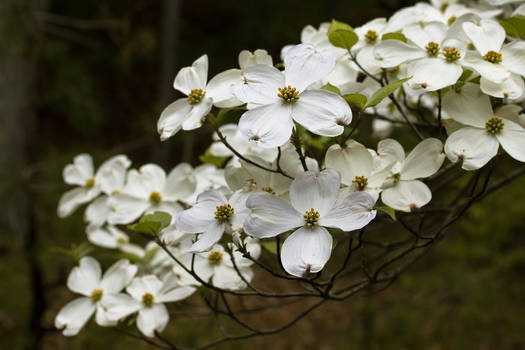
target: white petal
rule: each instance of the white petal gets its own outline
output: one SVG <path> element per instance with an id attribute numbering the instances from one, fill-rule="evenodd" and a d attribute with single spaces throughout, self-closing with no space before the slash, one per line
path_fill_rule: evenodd
<path id="1" fill-rule="evenodd" d="M 458 93 L 453 88 L 448 92 L 443 99 L 443 113 L 447 116 L 463 124 L 481 128 L 485 128 L 485 123 L 492 117 L 493 113 L 489 97 L 483 94 L 477 84 L 466 83 Z"/>
<path id="2" fill-rule="evenodd" d="M 340 188 L 340 174 L 333 170 L 326 170 L 321 172 L 309 171 L 304 172 L 296 177 L 290 188 L 290 199 L 293 207 L 300 213 L 304 213 L 312 208 L 319 212 L 321 217 L 329 212 L 334 205 Z"/>
<path id="3" fill-rule="evenodd" d="M 506 67 L 500 63 L 493 63 L 486 61 L 480 56 L 476 53 L 469 51 L 461 62 L 463 66 L 473 69 L 483 77 L 496 83 L 499 83 L 506 79 L 510 76 L 510 71 L 506 69 Z"/>
<path id="4" fill-rule="evenodd" d="M 192 168 L 190 164 L 185 163 L 181 163 L 172 169 L 167 178 L 162 192 L 163 199 L 171 201 L 181 200 L 189 196 L 194 193 L 197 184 L 195 178 L 192 174 Z"/>
<path id="5" fill-rule="evenodd" d="M 202 126 L 204 120 L 206 116 L 210 112 L 213 105 L 213 101 L 210 97 L 205 97 L 202 101 L 198 103 L 193 105 L 189 113 L 186 117 L 182 124 L 182 130 L 193 130 Z"/>
<path id="6" fill-rule="evenodd" d="M 98 187 L 94 187 L 90 189 L 87 189 L 83 187 L 77 187 L 66 192 L 62 195 L 59 201 L 57 213 L 59 217 L 63 218 L 68 216 L 74 212 L 79 206 L 90 201 L 94 198 L 100 193 L 100 189 Z"/>
<path id="7" fill-rule="evenodd" d="M 249 110 L 242 115 L 239 124 L 239 131 L 248 139 L 257 141 L 259 146 L 265 148 L 273 148 L 282 145 L 287 142 L 291 135 L 293 126 L 293 121 L 291 117 L 291 107 L 279 101 L 273 104 Z"/>
<path id="8" fill-rule="evenodd" d="M 492 135 L 487 134 L 486 130 L 484 129 L 468 127 L 464 127 L 451 134 L 447 139 L 445 145 L 445 152 L 450 161 L 454 163 L 459 160 L 463 160 L 462 168 L 465 170 L 474 170 L 482 167 L 492 158 L 496 155 L 499 147 L 498 140 Z"/>
<path id="9" fill-rule="evenodd" d="M 113 224 L 128 224 L 134 221 L 140 217 L 150 206 L 150 202 L 142 198 L 138 198 L 125 194 L 118 194 L 110 197 L 109 201 L 109 205 L 111 209 L 108 218 L 108 223 Z"/>
<path id="10" fill-rule="evenodd" d="M 122 259 L 114 264 L 105 272 L 100 285 L 104 292 L 108 294 L 115 294 L 120 292 L 133 278 L 137 271 L 137 266 L 130 264 L 128 260 Z"/>
<path id="11" fill-rule="evenodd" d="M 102 226 L 106 222 L 110 212 L 109 197 L 105 196 L 101 196 L 88 205 L 84 213 L 84 220 L 91 225 L 96 226 Z"/>
<path id="12" fill-rule="evenodd" d="M 325 162 L 326 168 L 337 170 L 341 175 L 341 182 L 348 186 L 354 185 L 352 182 L 356 176 L 364 176 L 368 178 L 373 169 L 373 160 L 369 151 L 361 144 L 353 140 L 347 140 L 345 149 L 336 144 L 331 146 L 327 151 L 325 157 Z"/>
<path id="13" fill-rule="evenodd" d="M 63 172 L 63 176 L 65 183 L 72 185 L 76 185 L 83 186 L 86 182 L 86 181 L 94 176 L 94 170 L 92 157 L 88 154 L 80 154 L 73 159 L 73 164 L 69 164 L 64 168 Z"/>
<path id="14" fill-rule="evenodd" d="M 196 288 L 188 286 L 184 286 L 186 287 L 178 287 L 174 288 L 172 287 L 164 293 L 160 294 L 156 301 L 162 303 L 170 302 L 174 302 L 182 300 L 188 297 L 194 293 L 196 289 Z"/>
<path id="15" fill-rule="evenodd" d="M 503 120 L 504 126 L 500 133 L 496 134 L 496 137 L 505 151 L 513 158 L 521 162 L 525 162 L 525 129 L 519 125 L 509 120 Z"/>
<path id="16" fill-rule="evenodd" d="M 117 321 L 110 320 L 108 317 L 106 309 L 103 307 L 101 303 L 97 303 L 96 308 L 96 313 L 95 317 L 96 323 L 100 326 L 108 327 L 109 326 L 115 326 L 117 323 Z"/>
<path id="17" fill-rule="evenodd" d="M 432 196 L 430 189 L 422 182 L 417 180 L 412 180 L 408 181 L 400 181 L 394 186 L 383 191 L 381 194 L 382 201 L 387 205 L 392 208 L 400 211 L 409 212 L 414 208 L 419 208 L 427 204 L 431 200 Z"/>
<path id="18" fill-rule="evenodd" d="M 213 276 L 212 284 L 216 287 L 231 290 L 237 290 L 246 288 L 246 284 L 240 277 L 235 269 L 228 266 L 222 265 L 215 268 L 215 272 Z M 253 277 L 253 272 L 251 268 L 247 267 L 238 267 L 239 271 L 246 280 L 250 282 Z"/>
<path id="19" fill-rule="evenodd" d="M 136 312 L 144 306 L 141 301 L 134 298 L 127 294 L 121 293 L 120 294 L 104 296 L 101 302 L 102 306 L 106 312 L 106 316 L 108 320 L 114 322 L 119 320 L 131 314 Z"/>
<path id="20" fill-rule="evenodd" d="M 520 40 L 516 40 L 504 46 L 501 51 L 502 57 L 502 64 L 512 72 L 520 75 L 525 77 L 525 61 L 524 57 L 525 47 L 525 42 Z"/>
<path id="21" fill-rule="evenodd" d="M 165 140 L 174 135 L 182 128 L 182 124 L 190 113 L 192 109 L 192 105 L 188 102 L 186 98 L 182 98 L 177 100 L 169 105 L 163 110 L 159 119 L 157 123 L 157 130 L 160 136 L 161 140 Z"/>
<path id="22" fill-rule="evenodd" d="M 505 31 L 496 21 L 488 19 L 482 19 L 479 24 L 469 22 L 463 23 L 462 27 L 467 36 L 468 36 L 480 54 L 483 55 L 490 51 L 494 51 L 499 52 L 506 36 Z"/>
<path id="23" fill-rule="evenodd" d="M 271 66 L 273 66 L 273 61 L 271 57 L 266 50 L 262 49 L 256 49 L 253 53 L 247 50 L 240 51 L 238 58 L 239 66 L 241 69 L 245 69 L 249 67 L 254 65 L 261 64 Z"/>
<path id="24" fill-rule="evenodd" d="M 244 229 L 247 234 L 257 238 L 261 238 L 272 237 L 304 224 L 304 220 L 301 214 L 294 209 L 286 202 L 275 196 L 265 192 L 258 192 L 251 195 L 247 200 L 246 204 L 250 212 L 244 223 Z"/>
<path id="25" fill-rule="evenodd" d="M 367 225 L 370 221 L 374 219 L 376 215 L 376 210 L 373 210 L 376 200 L 376 199 L 366 192 L 356 192 L 349 195 L 333 207 L 330 212 L 320 218 L 319 225 L 329 227 L 335 227 L 347 232 L 359 229 Z"/>
<path id="26" fill-rule="evenodd" d="M 324 266 L 330 257 L 332 248 L 332 237 L 325 228 L 316 225 L 314 228 L 302 227 L 290 235 L 283 244 L 281 254 L 282 263 L 284 268 L 289 274 L 300 277 L 305 277 L 310 273 L 316 273 L 323 269 Z"/>
<path id="27" fill-rule="evenodd" d="M 413 77 L 408 81 L 409 87 L 416 89 L 420 88 L 426 91 L 433 91 L 441 89 L 456 83 L 463 71 L 462 67 L 455 63 L 447 62 L 440 58 L 424 58 L 413 63 L 408 66 L 408 75 Z"/>
<path id="28" fill-rule="evenodd" d="M 405 37 L 413 42 L 421 48 L 424 49 L 429 42 L 434 42 L 440 45 L 443 40 L 447 29 L 446 23 L 438 22 L 429 22 L 431 23 L 426 23 L 422 26 L 418 23 L 414 23 L 403 28 L 402 32 L 405 36 Z"/>
<path id="29" fill-rule="evenodd" d="M 130 284 L 126 288 L 127 293 L 131 295 L 135 299 L 141 301 L 144 294 L 149 293 L 156 297 L 158 293 L 161 289 L 163 285 L 162 281 L 159 280 L 156 275 L 145 275 L 143 276 L 134 278 Z"/>
<path id="30" fill-rule="evenodd" d="M 389 39 L 381 42 L 375 46 L 374 53 L 375 57 L 383 68 L 394 68 L 402 63 L 421 58 L 426 56 L 426 52 L 420 48 L 412 44 L 407 44 L 399 40 Z"/>
<path id="31" fill-rule="evenodd" d="M 382 161 L 385 165 L 390 164 L 397 162 L 402 163 L 405 159 L 405 153 L 402 146 L 396 140 L 392 139 L 384 139 L 378 143 L 377 152 Z"/>
<path id="32" fill-rule="evenodd" d="M 280 92 L 277 90 L 285 85 L 284 74 L 272 66 L 262 65 L 255 65 L 244 70 L 243 75 L 244 83 L 242 84 L 234 85 L 232 88 L 234 95 L 241 101 L 248 104 L 249 109 L 259 106 L 271 104 L 279 100 L 278 93 Z"/>
<path id="33" fill-rule="evenodd" d="M 154 337 L 156 332 L 162 332 L 166 326 L 169 320 L 169 314 L 164 304 L 155 304 L 151 307 L 146 307 L 141 309 L 138 314 L 137 321 L 137 326 L 140 331 L 145 335 L 149 337 Z"/>
<path id="34" fill-rule="evenodd" d="M 74 300 L 65 305 L 59 312 L 55 318 L 55 327 L 58 329 L 63 330 L 63 335 L 68 336 L 72 336 L 77 335 L 87 322 L 95 310 L 95 303 L 90 298 L 82 297 Z"/>
<path id="35" fill-rule="evenodd" d="M 177 218 L 176 225 L 179 230 L 190 233 L 199 233 L 204 231 L 211 223 L 215 221 L 214 214 L 216 207 L 226 204 L 227 202 L 226 198 L 218 191 L 210 190 L 202 193 L 197 197 L 197 203 L 190 208 L 180 213 Z"/>
<path id="36" fill-rule="evenodd" d="M 178 90 L 187 95 L 189 95 L 192 90 L 197 89 L 205 89 L 207 79 L 208 67 L 208 59 L 207 55 L 203 55 L 193 62 L 192 66 L 182 68 L 178 73 L 174 81 L 174 88 Z"/>
<path id="37" fill-rule="evenodd" d="M 335 58 L 330 51 L 317 48 L 310 44 L 299 44 L 288 50 L 284 58 L 285 68 L 286 84 L 296 88 L 300 91 L 302 91 L 315 82 L 322 79 L 332 71 L 335 65 Z"/>
<path id="38" fill-rule="evenodd" d="M 94 289 L 99 288 L 101 276 L 101 270 L 99 262 L 92 257 L 86 256 L 79 260 L 79 265 L 73 268 L 68 278 L 67 284 L 68 288 L 72 291 L 86 296 L 90 296 Z"/>
<path id="39" fill-rule="evenodd" d="M 96 181 L 100 186 L 103 192 L 109 195 L 110 194 L 115 191 L 120 191 L 124 187 L 127 171 L 132 162 L 124 155 L 118 155 L 109 159 L 102 164 L 98 170 L 96 176 Z"/>
<path id="40" fill-rule="evenodd" d="M 122 231 L 112 226 L 108 226 L 113 228 L 117 232 L 116 235 L 106 227 L 87 227 L 86 232 L 88 237 L 88 241 L 95 245 L 106 248 L 111 248 L 109 249 L 117 248 L 119 245 L 118 239 L 121 238 L 126 241 L 130 239 Z"/>
<path id="41" fill-rule="evenodd" d="M 523 80 L 519 75 L 515 74 L 511 74 L 508 78 L 504 80 L 500 83 L 495 83 L 481 76 L 480 83 L 480 87 L 483 92 L 488 95 L 495 97 L 501 98 L 505 98 L 513 100 L 519 99 L 524 94 L 525 88 L 525 84 Z"/>
<path id="42" fill-rule="evenodd" d="M 292 104 L 292 118 L 307 129 L 313 133 L 324 136 L 337 136 L 343 133 L 344 129 L 344 125 L 350 124 L 352 117 L 352 112 L 347 102 L 335 93 L 323 90 L 308 90 L 299 95 L 299 100 Z"/>
<path id="43" fill-rule="evenodd" d="M 239 84 L 242 80 L 241 70 L 237 69 L 230 69 L 218 74 L 210 80 L 206 88 L 206 96 L 213 99 L 213 105 L 214 105 L 220 108 L 228 108 L 241 105 L 243 103 L 234 96 L 232 88 L 233 84 Z"/>
<path id="44" fill-rule="evenodd" d="M 197 240 L 187 251 L 192 253 L 197 252 L 202 252 L 208 250 L 220 240 L 224 232 L 226 225 L 226 223 L 214 220 L 204 229 L 202 234 L 198 236 Z"/>
<path id="45" fill-rule="evenodd" d="M 437 172 L 441 166 L 445 158 L 445 154 L 442 153 L 443 145 L 440 140 L 433 138 L 427 138 L 416 146 L 407 157 L 403 165 L 401 172 L 401 180 L 411 180 L 419 178 L 425 178 L 430 176 Z"/>

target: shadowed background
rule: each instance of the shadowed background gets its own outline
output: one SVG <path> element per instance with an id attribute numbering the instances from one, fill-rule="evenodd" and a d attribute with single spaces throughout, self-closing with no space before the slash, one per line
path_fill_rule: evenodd
<path id="1" fill-rule="evenodd" d="M 53 319 L 59 309 L 74 297 L 64 286 L 74 260 L 59 251 L 82 243 L 85 239 L 82 209 L 63 221 L 55 217 L 58 198 L 68 187 L 62 184 L 62 168 L 78 153 L 89 152 L 97 165 L 110 156 L 122 152 L 130 157 L 135 167 L 153 161 L 169 169 L 181 161 L 198 164 L 198 157 L 209 145 L 211 131 L 207 126 L 190 134 L 182 132 L 161 145 L 156 132 L 156 123 L 162 109 L 181 95 L 172 88 L 173 79 L 180 68 L 188 65 L 205 52 L 210 58 L 209 77 L 237 65 L 237 55 L 242 49 L 266 48 L 278 63 L 281 46 L 299 42 L 301 29 L 308 24 L 316 26 L 333 18 L 358 26 L 376 17 L 387 17 L 412 1 L 272 1 L 93 0 L 89 1 L 43 0 L 3 0 L 0 4 L 0 196 L 2 207 L 0 225 L 0 349 L 147 349 L 146 345 L 90 323 L 76 338 L 65 338 L 53 328 Z M 327 304 L 291 329 L 274 336 L 227 344 L 218 348 L 331 349 L 429 348 L 434 349 L 517 349 L 525 347 L 523 314 L 525 310 L 524 281 L 525 264 L 524 237 L 525 183 L 523 179 L 476 206 L 447 239 L 387 290 L 373 296 L 359 296 L 342 303 Z M 166 334 L 186 345 L 195 338 L 212 340 L 214 321 L 190 321 L 181 316 L 172 318 Z M 285 322 L 292 307 L 264 314 L 270 327 L 273 322 Z M 101 254 L 101 261 L 109 263 L 110 258 Z"/>

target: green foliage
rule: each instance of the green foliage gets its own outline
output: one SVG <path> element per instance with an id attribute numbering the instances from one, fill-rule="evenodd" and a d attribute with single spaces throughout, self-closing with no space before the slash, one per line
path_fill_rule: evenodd
<path id="1" fill-rule="evenodd" d="M 395 221 L 397 220 L 396 218 L 395 211 L 393 208 L 386 206 L 379 206 L 374 208 L 377 210 L 385 213 L 388 215 Z"/>
<path id="2" fill-rule="evenodd" d="M 392 33 L 387 33 L 383 34 L 381 39 L 384 40 L 392 39 L 394 40 L 398 40 L 402 41 L 406 43 L 407 41 L 406 37 L 401 33 L 399 32 L 390 32 Z"/>
<path id="3" fill-rule="evenodd" d="M 331 44 L 337 47 L 343 48 L 349 50 L 356 44 L 358 40 L 358 36 L 353 30 L 351 26 L 345 23 L 334 20 L 332 20 L 331 24 L 328 30 L 328 37 Z"/>
<path id="4" fill-rule="evenodd" d="M 320 88 L 331 92 L 337 93 L 335 94 L 341 95 L 340 90 L 335 86 L 329 83 L 328 83 L 323 86 Z"/>
<path id="5" fill-rule="evenodd" d="M 203 163 L 210 164 L 214 165 L 218 167 L 222 167 L 222 165 L 227 157 L 219 157 L 212 154 L 211 153 L 209 148 L 208 148 L 203 155 L 199 156 L 199 160 Z"/>
<path id="6" fill-rule="evenodd" d="M 87 242 L 84 242 L 78 245 L 72 244 L 70 249 L 58 247 L 52 248 L 51 249 L 52 252 L 61 254 L 70 257 L 73 261 L 77 262 L 83 257 L 87 255 L 94 250 L 93 246 Z"/>
<path id="7" fill-rule="evenodd" d="M 372 95 L 368 101 L 364 108 L 366 108 L 374 106 L 380 103 L 383 99 L 391 94 L 400 87 L 401 87 L 404 82 L 408 81 L 412 77 L 407 77 L 409 78 L 402 79 L 385 86 L 381 88 Z"/>
<path id="8" fill-rule="evenodd" d="M 126 226 L 127 228 L 133 231 L 146 234 L 157 235 L 159 232 L 170 224 L 172 218 L 170 214 L 163 212 L 158 211 L 152 214 L 145 215 L 140 219 L 138 223 Z"/>
<path id="9" fill-rule="evenodd" d="M 354 107 L 360 110 L 363 110 L 365 105 L 366 105 L 367 100 L 366 96 L 365 96 L 361 94 L 348 94 L 343 96 L 343 97 L 349 105 Z"/>
<path id="10" fill-rule="evenodd" d="M 501 21 L 500 22 L 501 26 L 505 29 L 506 34 L 509 36 L 518 38 L 525 39 L 525 16 L 521 15 L 516 15 L 512 17 Z"/>

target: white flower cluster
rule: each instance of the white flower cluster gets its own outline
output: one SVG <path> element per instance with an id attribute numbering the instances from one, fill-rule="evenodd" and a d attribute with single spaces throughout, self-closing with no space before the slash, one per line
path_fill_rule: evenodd
<path id="1" fill-rule="evenodd" d="M 518 1 L 492 1 L 468 6 L 449 0 L 432 0 L 431 4 L 420 3 L 396 12 L 390 19 L 378 18 L 354 29 L 342 22 L 322 23 L 318 29 L 307 25 L 301 34 L 301 44 L 284 46 L 281 53 L 283 63 L 275 65 L 266 50 L 242 51 L 239 55 L 239 67 L 222 72 L 208 81 L 208 57 L 203 55 L 189 67 L 182 68 L 175 78 L 174 88 L 187 95 L 166 107 L 157 123 L 161 140 L 166 140 L 181 130 L 193 130 L 208 121 L 216 130 L 208 152 L 215 157 L 230 158 L 223 169 L 209 163 L 197 166 L 181 163 L 168 173 L 153 163 L 131 170 L 129 158 L 121 154 L 104 162 L 96 172 L 89 154 L 78 155 L 64 170 L 65 183 L 78 186 L 62 195 L 57 214 L 65 218 L 86 202 L 87 239 L 94 245 L 131 254 L 137 261 L 119 260 L 102 276 L 98 261 L 84 256 L 68 277 L 68 288 L 84 296 L 67 304 L 56 317 L 56 326 L 69 336 L 77 333 L 95 311 L 97 324 L 108 327 L 137 312 L 137 328 L 150 337 L 163 330 L 170 318 L 165 303 L 183 300 L 204 284 L 225 290 L 245 289 L 253 277 L 252 267 L 261 253 L 260 240 L 287 234 L 278 257 L 287 273 L 302 279 L 322 270 L 332 254 L 333 233 L 359 230 L 376 218 L 377 201 L 397 211 L 410 212 L 429 204 L 433 194 L 424 181 L 438 172 L 447 157 L 451 163 L 461 162 L 464 170 L 480 169 L 497 154 L 500 144 L 510 157 L 525 163 L 525 117 L 521 103 L 525 98 L 525 41 L 506 32 L 499 20 L 511 18 L 523 19 L 525 5 L 515 6 Z M 350 138 L 360 119 L 372 118 L 375 136 L 388 137 L 394 125 L 411 126 L 420 142 L 406 154 L 403 145 L 391 138 L 383 138 L 374 150 Z M 123 228 L 157 212 L 169 213 L 171 218 L 145 247 L 132 243 Z M 218 125 L 214 113 L 221 108 L 243 110 L 237 124 Z M 323 141 L 323 155 L 310 158 L 301 135 Z M 434 132 L 420 133 L 415 126 L 420 124 L 419 109 L 427 109 L 434 120 L 424 120 Z"/>

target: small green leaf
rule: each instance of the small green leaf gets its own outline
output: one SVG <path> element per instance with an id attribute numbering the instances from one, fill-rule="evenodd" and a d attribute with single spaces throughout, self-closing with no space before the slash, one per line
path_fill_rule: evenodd
<path id="1" fill-rule="evenodd" d="M 211 155 L 210 149 L 207 149 L 205 153 L 203 155 L 199 156 L 199 160 L 203 163 L 210 164 L 214 165 L 218 167 L 221 167 L 224 162 L 226 158 L 227 157 L 219 157 L 212 154 Z"/>
<path id="2" fill-rule="evenodd" d="M 343 96 L 343 97 L 349 105 L 353 106 L 359 109 L 359 110 L 363 110 L 363 109 L 366 104 L 367 100 L 366 96 L 365 96 L 361 94 L 348 94 Z"/>
<path id="3" fill-rule="evenodd" d="M 356 44 L 358 40 L 358 36 L 353 30 L 351 26 L 345 23 L 333 20 L 328 30 L 328 37 L 331 44 L 337 47 L 343 48 L 349 50 Z"/>
<path id="4" fill-rule="evenodd" d="M 268 251 L 273 254 L 277 254 L 277 250 L 276 241 L 274 240 L 269 240 L 267 241 L 262 241 L 260 242 L 263 248 L 264 248 Z"/>
<path id="5" fill-rule="evenodd" d="M 387 33 L 383 34 L 381 40 L 386 40 L 390 39 L 399 40 L 406 43 L 407 41 L 406 37 L 401 33 L 399 32 L 389 32 L 391 33 Z"/>
<path id="6" fill-rule="evenodd" d="M 516 15 L 512 17 L 501 21 L 500 22 L 501 26 L 504 28 L 507 35 L 516 38 L 525 39 L 525 16 L 521 15 Z"/>
<path id="7" fill-rule="evenodd" d="M 380 103 L 383 99 L 391 94 L 400 87 L 401 87 L 404 82 L 408 81 L 412 77 L 407 77 L 409 78 L 402 79 L 385 86 L 381 88 L 373 94 L 369 100 L 368 101 L 364 108 L 366 109 L 366 108 L 374 106 Z"/>
<path id="8" fill-rule="evenodd" d="M 322 89 L 333 92 L 339 95 L 341 95 L 340 90 L 335 86 L 329 83 L 328 83 L 321 87 L 321 89 Z"/>
<path id="9" fill-rule="evenodd" d="M 172 218 L 170 214 L 163 212 L 158 211 L 152 214 L 145 215 L 140 219 L 138 223 L 126 226 L 127 228 L 133 231 L 148 234 L 157 235 L 159 232 L 170 224 Z"/>
<path id="10" fill-rule="evenodd" d="M 375 209 L 383 212 L 387 214 L 395 221 L 396 221 L 396 218 L 395 211 L 393 208 L 385 206 L 378 206 L 380 207 L 376 207 Z"/>

